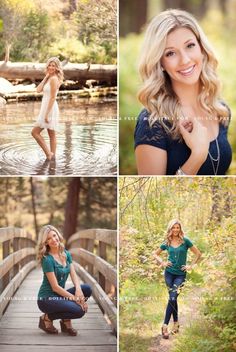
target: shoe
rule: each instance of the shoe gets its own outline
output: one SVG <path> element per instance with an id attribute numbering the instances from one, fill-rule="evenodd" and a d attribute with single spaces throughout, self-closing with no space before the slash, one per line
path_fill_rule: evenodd
<path id="1" fill-rule="evenodd" d="M 62 332 L 66 333 L 71 336 L 76 336 L 77 334 L 77 330 L 76 330 L 71 327 L 68 328 L 65 323 L 65 321 L 70 321 L 70 319 L 65 319 L 60 321 L 61 329 Z"/>
<path id="2" fill-rule="evenodd" d="M 46 318 L 46 314 L 45 313 L 42 317 L 41 315 L 39 322 L 38 327 L 44 331 L 49 334 L 58 334 L 58 330 L 54 327 L 52 321 L 49 319 L 44 319 Z M 50 326 L 47 326 L 45 322 L 51 323 L 50 324 Z"/>
<path id="3" fill-rule="evenodd" d="M 178 322 L 174 322 L 173 329 L 172 327 L 171 333 L 174 334 L 178 333 L 179 331 L 179 323 Z"/>
<path id="4" fill-rule="evenodd" d="M 167 324 L 163 324 L 162 329 L 162 335 L 164 339 L 169 339 L 168 326 Z"/>

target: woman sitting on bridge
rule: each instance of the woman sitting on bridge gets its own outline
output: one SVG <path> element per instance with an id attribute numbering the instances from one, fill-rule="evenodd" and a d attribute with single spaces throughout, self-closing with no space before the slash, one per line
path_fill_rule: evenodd
<path id="1" fill-rule="evenodd" d="M 51 225 L 45 225 L 40 232 L 40 241 L 38 255 L 39 262 L 41 263 L 44 274 L 43 281 L 38 294 L 38 306 L 41 311 L 45 313 L 39 320 L 39 328 L 50 334 L 57 334 L 58 330 L 53 325 L 53 320 L 60 319 L 61 331 L 73 336 L 77 335 L 77 331 L 71 327 L 71 319 L 77 319 L 83 317 L 88 308 L 86 301 L 91 296 L 91 289 L 89 285 L 85 284 L 80 285 L 79 280 L 73 265 L 71 254 L 64 248 L 63 237 L 56 228 Z M 65 288 L 65 284 L 69 274 L 75 286 L 67 290 Z"/>

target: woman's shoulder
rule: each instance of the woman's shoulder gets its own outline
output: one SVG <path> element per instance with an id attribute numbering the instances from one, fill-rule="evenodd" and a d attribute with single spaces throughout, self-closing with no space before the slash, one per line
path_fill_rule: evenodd
<path id="1" fill-rule="evenodd" d="M 52 256 L 48 253 L 46 254 L 42 257 L 41 262 L 42 266 L 54 265 L 54 260 L 53 256 Z"/>
<path id="2" fill-rule="evenodd" d="M 167 134 L 163 125 L 163 123 L 167 123 L 163 120 L 162 124 L 160 120 L 156 120 L 151 126 L 150 121 L 150 113 L 146 110 L 148 109 L 143 109 L 138 116 L 134 134 L 135 146 L 135 148 L 139 145 L 145 144 L 161 148 L 162 149 L 167 149 L 167 144 L 169 139 Z"/>
<path id="3" fill-rule="evenodd" d="M 184 243 L 189 247 L 193 246 L 193 244 L 191 240 L 190 241 L 189 237 L 185 236 L 183 238 Z"/>

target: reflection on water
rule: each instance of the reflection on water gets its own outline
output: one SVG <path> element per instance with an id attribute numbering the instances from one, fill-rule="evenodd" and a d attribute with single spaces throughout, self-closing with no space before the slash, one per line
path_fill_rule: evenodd
<path id="1" fill-rule="evenodd" d="M 31 136 L 31 130 L 40 108 L 40 102 L 32 102 L 12 104 L 8 104 L 5 111 L 0 117 L 0 174 L 5 175 L 113 175 L 116 173 L 117 159 L 117 132 L 116 109 L 116 102 L 100 100 L 95 102 L 90 100 L 83 101 L 59 101 L 60 115 L 60 128 L 57 134 L 57 150 L 56 159 L 50 162 L 46 160 L 44 154 Z M 42 131 L 43 135 L 48 142 L 47 131 Z"/>

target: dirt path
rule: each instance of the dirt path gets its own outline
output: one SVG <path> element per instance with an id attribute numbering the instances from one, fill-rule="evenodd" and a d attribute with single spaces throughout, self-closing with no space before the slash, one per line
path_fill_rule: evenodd
<path id="1" fill-rule="evenodd" d="M 179 303 L 180 317 L 180 334 L 185 328 L 190 326 L 192 322 L 200 318 L 200 313 L 199 309 L 201 301 L 201 296 L 205 290 L 203 288 L 195 287 L 185 296 L 185 300 L 189 304 Z M 163 339 L 161 333 L 153 338 L 152 346 L 148 350 L 148 352 L 170 352 L 174 342 L 174 340 L 178 338 L 178 334 L 176 335 L 170 335 L 168 340 Z M 172 327 L 172 322 L 169 326 Z"/>

